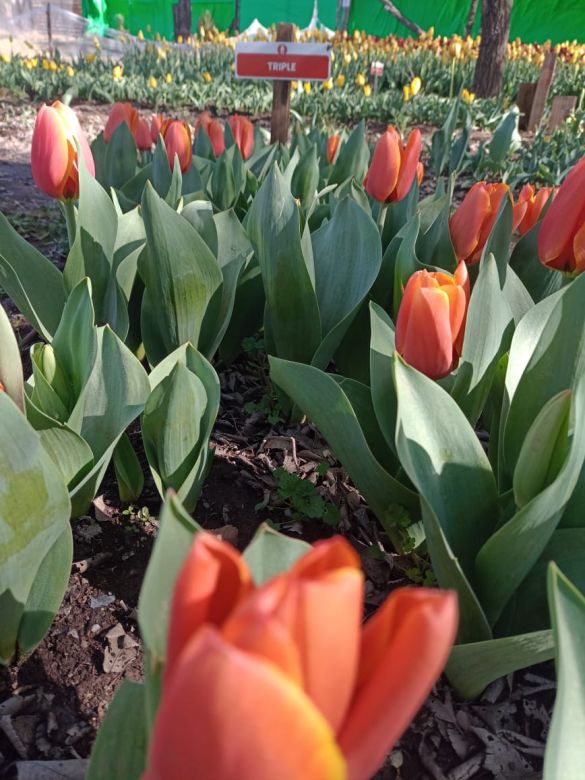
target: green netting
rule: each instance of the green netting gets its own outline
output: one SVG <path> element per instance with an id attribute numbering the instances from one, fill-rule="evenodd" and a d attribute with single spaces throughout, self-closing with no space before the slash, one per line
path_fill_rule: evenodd
<path id="1" fill-rule="evenodd" d="M 585 0 L 514 0 L 510 38 L 518 37 L 527 42 L 543 42 L 550 39 L 555 43 L 567 40 L 585 40 Z M 447 35 L 464 32 L 470 0 L 393 0 L 403 14 L 425 29 L 434 26 L 436 34 Z M 175 0 L 108 0 L 108 17 L 111 25 L 116 26 L 116 14 L 123 15 L 125 27 L 134 33 L 148 28 L 168 38 L 173 36 L 172 5 Z M 313 0 L 241 0 L 240 26 L 243 30 L 256 18 L 266 27 L 278 22 L 287 21 L 304 27 L 309 24 L 313 10 Z M 349 20 L 349 30 L 363 30 L 381 37 L 391 34 L 403 36 L 412 34 L 383 8 L 377 0 L 353 0 Z M 218 28 L 226 30 L 234 19 L 235 0 L 216 0 L 205 2 L 192 2 L 194 31 L 200 17 L 206 10 L 210 11 Z M 337 0 L 320 0 L 318 9 L 321 23 L 335 30 Z M 473 32 L 480 31 L 479 12 Z"/>

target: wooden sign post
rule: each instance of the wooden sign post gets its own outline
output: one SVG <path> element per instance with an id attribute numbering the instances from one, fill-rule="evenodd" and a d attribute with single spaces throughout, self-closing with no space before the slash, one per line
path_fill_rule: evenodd
<path id="1" fill-rule="evenodd" d="M 291 82 L 288 80 L 275 80 L 273 83 L 273 99 L 271 123 L 271 143 L 279 142 L 285 144 L 287 144 L 290 121 L 290 110 Z M 288 23 L 279 23 L 277 29 L 277 41 L 288 42 L 292 42 L 294 38 L 294 34 L 293 25 Z"/>
<path id="2" fill-rule="evenodd" d="M 324 81 L 330 78 L 331 64 L 331 45 L 320 43 L 293 43 L 294 33 L 293 24 L 279 24 L 277 30 L 277 42 L 237 42 L 235 53 L 235 78 L 248 79 L 267 79 L 273 81 L 273 100 L 271 126 L 271 142 L 287 143 L 290 117 L 291 79 Z"/>
<path id="3" fill-rule="evenodd" d="M 553 80 L 556 61 L 556 56 L 555 52 L 551 51 L 546 54 L 539 79 L 537 83 L 531 109 L 529 116 L 527 129 L 532 132 L 538 127 L 542 119 L 549 91 Z"/>

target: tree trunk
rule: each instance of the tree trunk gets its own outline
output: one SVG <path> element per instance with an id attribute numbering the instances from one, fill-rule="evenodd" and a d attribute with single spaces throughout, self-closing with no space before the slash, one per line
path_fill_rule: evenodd
<path id="1" fill-rule="evenodd" d="M 178 0 L 172 7 L 173 12 L 174 30 L 175 41 L 181 36 L 182 40 L 186 41 L 191 34 L 192 30 L 192 19 L 191 0 Z"/>
<path id="2" fill-rule="evenodd" d="M 230 32 L 233 34 L 239 33 L 240 29 L 240 14 L 241 0 L 235 0 L 235 7 L 234 18 L 232 21 L 230 28 Z"/>
<path id="3" fill-rule="evenodd" d="M 482 98 L 498 96 L 501 90 L 506 55 L 506 51 L 509 35 L 512 4 L 513 0 L 482 0 L 482 11 L 481 42 L 474 77 L 473 90 L 477 96 Z"/>
<path id="4" fill-rule="evenodd" d="M 478 0 L 471 0 L 471 4 L 470 7 L 466 26 L 465 31 L 465 37 L 469 36 L 471 33 L 477 12 Z"/>

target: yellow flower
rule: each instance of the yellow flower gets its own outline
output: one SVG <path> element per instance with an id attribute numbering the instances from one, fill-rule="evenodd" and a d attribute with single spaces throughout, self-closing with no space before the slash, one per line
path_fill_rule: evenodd
<path id="1" fill-rule="evenodd" d="M 355 82 L 359 87 L 363 87 L 366 83 L 366 79 L 364 74 L 360 73 L 356 76 Z"/>
<path id="2" fill-rule="evenodd" d="M 168 85 L 169 84 L 172 82 L 172 77 L 171 73 L 167 73 L 165 76 L 165 81 Z"/>
<path id="3" fill-rule="evenodd" d="M 409 85 L 405 85 L 404 87 L 403 85 L 403 100 L 404 102 L 408 102 L 411 98 L 412 97 L 411 93 L 411 89 Z"/>
<path id="4" fill-rule="evenodd" d="M 462 44 L 458 41 L 452 41 L 449 47 L 449 52 L 453 58 L 457 59 L 461 59 L 462 48 Z"/>
<path id="5" fill-rule="evenodd" d="M 10 55 L 3 53 L 0 58 L 4 63 L 9 63 L 10 61 Z"/>
<path id="6" fill-rule="evenodd" d="M 67 65 L 66 69 L 66 73 L 69 78 L 71 78 L 74 76 L 75 72 L 74 68 L 70 65 Z"/>
<path id="7" fill-rule="evenodd" d="M 371 94 L 371 86 L 368 84 L 367 84 L 363 86 L 363 92 L 365 97 L 369 97 Z"/>
<path id="8" fill-rule="evenodd" d="M 305 82 L 303 86 L 304 91 L 308 96 L 311 92 L 311 88 L 312 89 L 310 82 Z"/>
<path id="9" fill-rule="evenodd" d="M 323 82 L 323 88 L 326 90 L 331 90 L 333 86 L 333 82 L 332 78 L 330 78 Z"/>
<path id="10" fill-rule="evenodd" d="M 334 51 L 331 51 L 331 62 L 334 62 L 335 60 L 335 55 Z"/>
<path id="11" fill-rule="evenodd" d="M 58 70 L 58 68 L 57 63 L 51 60 L 49 63 L 49 69 L 54 72 Z"/>
<path id="12" fill-rule="evenodd" d="M 207 71 L 206 70 L 203 74 L 203 79 L 206 83 L 210 83 L 212 82 L 212 78 L 211 74 Z"/>
<path id="13" fill-rule="evenodd" d="M 178 35 L 177 38 L 177 42 L 178 44 L 182 44 L 183 43 L 183 39 L 182 35 Z"/>
<path id="14" fill-rule="evenodd" d="M 344 74 L 339 74 L 336 81 L 338 87 L 343 88 L 346 82 L 346 78 Z"/>
<path id="15" fill-rule="evenodd" d="M 461 96 L 464 102 L 470 104 L 474 101 L 475 97 L 475 93 L 468 91 L 465 87 L 462 91 Z"/>
<path id="16" fill-rule="evenodd" d="M 85 61 L 89 64 L 93 63 L 96 60 L 97 56 L 95 53 L 89 53 L 85 55 Z"/>
<path id="17" fill-rule="evenodd" d="M 422 86 L 422 80 L 417 76 L 412 79 L 410 86 L 410 90 L 413 97 L 419 93 Z"/>
<path id="18" fill-rule="evenodd" d="M 42 66 L 44 70 L 49 70 L 50 64 L 49 66 L 49 62 L 47 58 L 43 58 L 42 62 Z"/>
<path id="19" fill-rule="evenodd" d="M 157 89 L 158 82 L 156 78 L 152 75 L 150 75 L 148 79 L 148 84 L 149 88 L 153 89 Z"/>
<path id="20" fill-rule="evenodd" d="M 143 41 L 144 40 L 144 36 L 142 30 L 139 30 L 137 34 L 137 39 L 141 41 Z"/>
<path id="21" fill-rule="evenodd" d="M 351 63 L 352 59 L 351 55 L 350 54 L 346 52 L 344 55 L 344 63 L 347 65 Z"/>
<path id="22" fill-rule="evenodd" d="M 112 76 L 114 80 L 118 80 L 122 78 L 123 76 L 123 66 L 121 65 L 115 65 L 112 70 Z"/>
<path id="23" fill-rule="evenodd" d="M 38 65 L 38 58 L 36 57 L 34 57 L 29 60 L 31 69 L 34 68 L 36 68 Z"/>
<path id="24" fill-rule="evenodd" d="M 291 80 L 291 88 L 294 92 L 295 91 L 298 89 L 298 81 L 293 80 L 292 82 Z"/>

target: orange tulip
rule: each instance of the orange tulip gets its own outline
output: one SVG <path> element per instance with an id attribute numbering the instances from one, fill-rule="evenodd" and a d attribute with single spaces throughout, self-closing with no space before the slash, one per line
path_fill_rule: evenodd
<path id="1" fill-rule="evenodd" d="M 417 128 L 410 133 L 407 143 L 403 145 L 399 135 L 393 127 L 388 127 L 377 142 L 364 183 L 365 189 L 371 197 L 380 202 L 400 201 L 407 195 L 412 185 L 415 175 L 420 176 L 419 162 L 421 150 L 421 135 Z"/>
<path id="2" fill-rule="evenodd" d="M 177 155 L 182 173 L 185 173 L 191 165 L 192 155 L 192 147 L 190 130 L 186 122 L 179 120 L 166 119 L 161 128 L 161 132 L 165 145 L 168 159 L 171 169 L 173 168 L 175 155 Z"/>
<path id="3" fill-rule="evenodd" d="M 585 270 L 585 156 L 570 172 L 560 187 L 554 200 L 548 209 L 542 221 L 538 236 L 538 252 L 541 262 L 548 267 L 563 271 L 573 272 Z"/>
<path id="4" fill-rule="evenodd" d="M 521 235 L 525 235 L 537 222 L 544 206 L 550 197 L 551 193 L 555 192 L 554 188 L 548 187 L 542 187 L 537 192 L 531 184 L 525 184 L 520 192 L 517 202 L 514 204 L 513 215 L 513 231 L 518 231 Z"/>
<path id="5" fill-rule="evenodd" d="M 240 115 L 234 115 L 228 118 L 228 122 L 236 145 L 237 145 L 244 160 L 246 160 L 252 155 L 254 148 L 254 127 L 251 121 L 245 117 Z"/>
<path id="6" fill-rule="evenodd" d="M 180 573 L 173 597 L 167 660 L 160 706 L 156 718 L 144 780 L 367 780 L 373 775 L 422 704 L 447 659 L 457 624 L 456 594 L 421 588 L 396 589 L 362 631 L 361 622 L 364 579 L 355 550 L 341 536 L 318 543 L 287 572 L 255 588 L 245 562 L 234 549 L 205 533 L 199 533 Z"/>
<path id="7" fill-rule="evenodd" d="M 508 185 L 502 183 L 490 184 L 483 182 L 477 182 L 469 190 L 464 199 L 451 218 L 449 224 L 451 238 L 457 259 L 466 261 L 468 265 L 473 265 L 479 262 L 483 249 L 495 222 L 502 199 L 506 196 L 510 197 Z"/>
<path id="8" fill-rule="evenodd" d="M 406 362 L 430 378 L 437 379 L 447 375 L 457 366 L 461 352 L 470 288 L 466 264 L 462 260 L 453 275 L 446 272 L 417 271 L 409 278 L 405 288 L 396 323 L 396 349 Z"/>
<path id="9" fill-rule="evenodd" d="M 152 144 L 156 144 L 162 127 L 165 120 L 163 114 L 154 114 L 151 120 L 150 131 Z"/>
<path id="10" fill-rule="evenodd" d="M 78 147 L 81 152 L 87 168 L 91 175 L 95 177 L 95 166 L 89 146 L 74 111 L 56 100 L 51 106 L 43 105 L 37 115 L 33 134 L 31 150 L 31 164 L 33 177 L 40 190 L 52 197 L 60 199 L 75 199 L 79 194 L 78 157 Z"/>
<path id="11" fill-rule="evenodd" d="M 136 132 L 139 116 L 135 108 L 129 102 L 117 102 L 112 107 L 109 114 L 103 134 L 104 142 L 109 143 L 114 132 L 120 124 L 125 122 L 134 137 Z"/>
<path id="12" fill-rule="evenodd" d="M 150 150 L 152 146 L 151 130 L 148 121 L 142 118 L 139 118 L 136 129 L 135 136 L 136 147 L 140 150 Z"/>
<path id="13" fill-rule="evenodd" d="M 340 143 L 341 137 L 338 135 L 331 135 L 327 140 L 327 155 L 328 163 L 332 164 L 336 156 Z"/>

